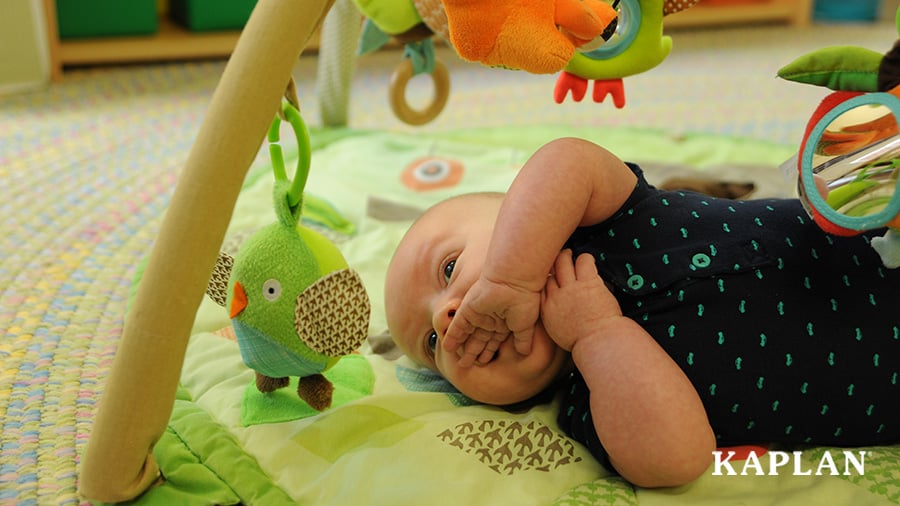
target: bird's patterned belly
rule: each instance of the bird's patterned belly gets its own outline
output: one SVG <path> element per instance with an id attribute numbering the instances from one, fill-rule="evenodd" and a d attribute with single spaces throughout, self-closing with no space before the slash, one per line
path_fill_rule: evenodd
<path id="1" fill-rule="evenodd" d="M 323 372 L 327 365 L 325 361 L 317 363 L 312 362 L 273 340 L 255 328 L 236 320 L 232 320 L 243 361 L 250 368 L 266 376 L 276 378 L 292 376 L 302 377 Z"/>

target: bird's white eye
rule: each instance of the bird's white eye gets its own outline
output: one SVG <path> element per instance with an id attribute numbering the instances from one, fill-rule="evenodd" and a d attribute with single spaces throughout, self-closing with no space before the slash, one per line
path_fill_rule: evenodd
<path id="1" fill-rule="evenodd" d="M 279 298 L 281 294 L 282 290 L 281 284 L 278 280 L 274 279 L 270 279 L 265 281 L 262 288 L 262 294 L 265 299 L 271 302 L 273 302 Z"/>

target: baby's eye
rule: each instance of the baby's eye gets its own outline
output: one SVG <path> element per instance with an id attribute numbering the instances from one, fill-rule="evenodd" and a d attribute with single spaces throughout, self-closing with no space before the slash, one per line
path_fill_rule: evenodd
<path id="1" fill-rule="evenodd" d="M 438 337 L 436 331 L 431 331 L 428 336 L 427 347 L 429 351 L 433 354 L 436 352 L 438 341 Z"/>
<path id="2" fill-rule="evenodd" d="M 445 282 L 449 283 L 451 277 L 456 263 L 455 259 L 448 262 L 443 268 L 443 274 Z"/>

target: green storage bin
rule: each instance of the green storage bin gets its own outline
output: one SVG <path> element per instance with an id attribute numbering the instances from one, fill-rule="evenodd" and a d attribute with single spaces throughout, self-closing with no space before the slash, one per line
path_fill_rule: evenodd
<path id="1" fill-rule="evenodd" d="M 158 32 L 159 24 L 156 0 L 56 0 L 59 35 L 61 39 L 92 37 L 152 34 Z"/>
<path id="2" fill-rule="evenodd" d="M 170 0 L 170 15 L 175 21 L 193 31 L 238 30 L 243 28 L 258 0 Z"/>

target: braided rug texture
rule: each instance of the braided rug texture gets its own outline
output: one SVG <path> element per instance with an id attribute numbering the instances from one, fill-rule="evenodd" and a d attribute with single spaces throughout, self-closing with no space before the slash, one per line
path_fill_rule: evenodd
<path id="1" fill-rule="evenodd" d="M 0 332 L 0 504 L 78 504 L 76 469 L 121 333 L 133 272 L 150 248 L 210 95 L 221 71 L 221 63 L 97 71 L 80 71 L 65 75 L 65 81 L 40 92 L 2 98 L 0 110 L 0 222 Z"/>

